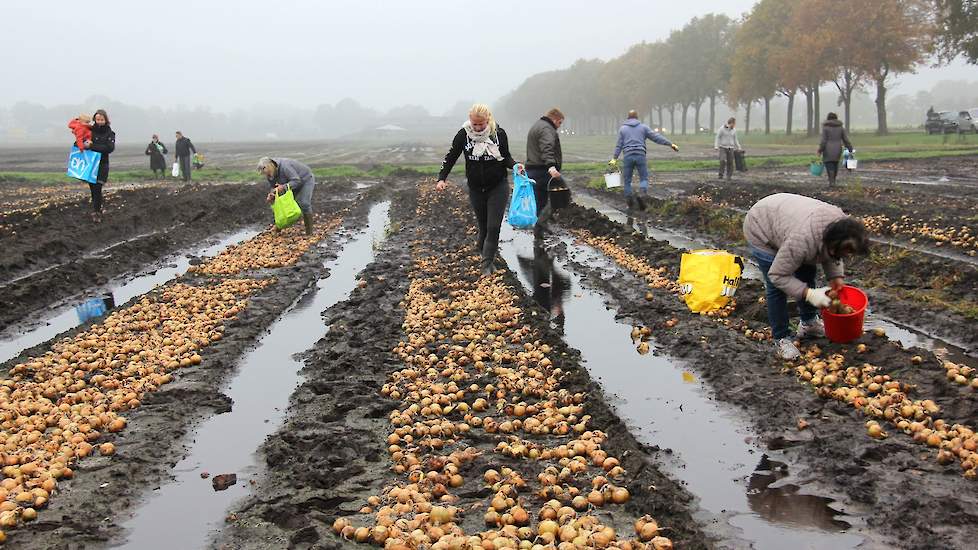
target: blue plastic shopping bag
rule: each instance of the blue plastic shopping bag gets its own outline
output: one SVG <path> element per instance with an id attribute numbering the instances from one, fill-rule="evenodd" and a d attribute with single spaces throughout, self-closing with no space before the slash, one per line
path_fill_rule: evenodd
<path id="1" fill-rule="evenodd" d="M 534 180 L 530 179 L 526 174 L 520 174 L 514 169 L 514 191 L 512 197 L 508 215 L 508 221 L 514 228 L 532 228 L 535 224 L 537 220 L 536 209 L 536 203 L 534 191 Z"/>
<path id="2" fill-rule="evenodd" d="M 101 153 L 89 150 L 80 151 L 77 146 L 73 146 L 68 158 L 67 176 L 91 183 L 96 183 L 97 179 L 97 175 L 101 157 Z"/>

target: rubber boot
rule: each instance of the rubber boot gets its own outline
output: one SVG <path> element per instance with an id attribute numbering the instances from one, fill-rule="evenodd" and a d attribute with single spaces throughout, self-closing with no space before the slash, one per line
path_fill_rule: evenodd
<path id="1" fill-rule="evenodd" d="M 481 275 L 485 276 L 493 274 L 496 270 L 492 259 L 483 259 L 481 267 Z"/>
<path id="2" fill-rule="evenodd" d="M 647 195 L 644 199 L 642 195 L 643 194 L 638 194 L 637 196 L 636 194 L 636 199 L 638 207 L 639 210 L 644 212 L 646 209 L 646 203 Z"/>
<path id="3" fill-rule="evenodd" d="M 631 194 L 626 197 L 627 207 L 628 211 L 632 211 L 634 208 L 634 198 Z"/>
<path id="4" fill-rule="evenodd" d="M 313 235 L 313 226 L 314 220 L 312 212 L 303 212 L 303 220 L 305 228 L 305 235 Z"/>

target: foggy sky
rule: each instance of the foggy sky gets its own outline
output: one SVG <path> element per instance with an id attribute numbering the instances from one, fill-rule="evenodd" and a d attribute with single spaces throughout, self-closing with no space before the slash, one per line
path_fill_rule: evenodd
<path id="1" fill-rule="evenodd" d="M 447 0 L 384 1 L 376 0 L 217 0 L 148 2 L 136 0 L 102 0 L 86 3 L 64 0 L 4 3 L 5 28 L 0 34 L 6 84 L 0 87 L 0 107 L 24 100 L 45 104 L 76 103 L 96 94 L 143 107 L 207 106 L 219 113 L 263 104 L 310 107 L 351 97 L 370 107 L 381 109 L 416 103 L 439 115 L 459 100 L 494 101 L 536 72 L 566 67 L 579 58 L 612 58 L 638 42 L 663 38 L 695 16 L 718 11 L 735 18 L 748 11 L 755 0 L 619 0 L 611 3 L 591 0 L 493 0 L 474 2 Z M 939 79 L 978 79 L 978 68 L 958 62 L 948 68 L 920 70 L 920 74 L 902 78 L 894 93 L 909 93 L 928 88 Z"/>

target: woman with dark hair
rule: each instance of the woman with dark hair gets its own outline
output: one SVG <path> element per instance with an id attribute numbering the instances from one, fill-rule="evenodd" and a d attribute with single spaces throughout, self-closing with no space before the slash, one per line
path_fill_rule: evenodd
<path id="1" fill-rule="evenodd" d="M 440 192 L 446 188 L 446 180 L 459 156 L 465 154 L 465 169 L 470 201 L 478 223 L 478 249 L 482 255 L 482 274 L 492 274 L 495 270 L 494 261 L 497 253 L 499 234 L 509 195 L 509 187 L 507 181 L 508 170 L 515 166 L 520 173 L 525 173 L 524 167 L 513 159 L 510 153 L 506 131 L 497 126 L 488 105 L 476 104 L 469 110 L 469 118 L 455 136 L 450 149 L 443 162 L 436 187 Z"/>
<path id="2" fill-rule="evenodd" d="M 839 164 L 842 155 L 843 145 L 852 154 L 853 148 L 846 130 L 836 113 L 829 112 L 823 125 L 820 144 L 817 153 L 821 155 L 830 186 L 835 184 L 838 172 Z"/>
<path id="3" fill-rule="evenodd" d="M 114 150 L 116 137 L 110 126 L 110 121 L 105 109 L 98 109 L 94 116 L 94 125 L 92 129 L 92 139 L 85 144 L 89 150 L 101 153 L 101 158 L 95 183 L 90 185 L 93 209 L 92 219 L 96 223 L 100 223 L 103 206 L 103 200 L 102 196 L 103 186 L 107 183 L 109 172 L 109 156 Z"/>
<path id="4" fill-rule="evenodd" d="M 166 161 L 165 156 L 168 152 L 167 148 L 159 139 L 158 134 L 153 134 L 151 140 L 144 153 L 150 157 L 150 167 L 155 176 L 158 169 L 160 180 L 165 179 Z"/>
<path id="5" fill-rule="evenodd" d="M 752 206 L 745 217 L 743 229 L 753 257 L 762 272 L 765 284 L 767 309 L 777 354 L 781 359 L 795 360 L 800 354 L 791 337 L 788 326 L 787 297 L 791 296 L 798 302 L 801 319 L 797 333 L 798 338 L 824 336 L 824 328 L 817 314 L 819 309 L 829 307 L 831 300 L 826 292 L 840 290 L 844 285 L 844 257 L 868 254 L 869 239 L 864 226 L 860 221 L 849 216 L 836 206 L 808 197 L 786 193 L 779 193 L 763 198 Z M 816 264 L 822 265 L 825 276 L 829 281 L 829 287 L 815 287 Z"/>

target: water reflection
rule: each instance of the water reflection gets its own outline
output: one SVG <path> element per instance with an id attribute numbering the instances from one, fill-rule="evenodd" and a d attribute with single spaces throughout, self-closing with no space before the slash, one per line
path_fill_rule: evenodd
<path id="1" fill-rule="evenodd" d="M 541 241 L 535 241 L 533 248 L 533 258 L 519 255 L 518 260 L 520 268 L 525 278 L 533 283 L 533 299 L 551 315 L 551 319 L 555 326 L 562 331 L 565 317 L 564 312 L 564 301 L 570 286 L 570 278 L 556 267 L 552 258 Z"/>
<path id="2" fill-rule="evenodd" d="M 829 506 L 833 501 L 828 498 L 802 494 L 798 494 L 799 486 L 790 484 L 776 487 L 772 487 L 776 482 L 788 476 L 787 465 L 769 459 L 766 453 L 748 480 L 747 499 L 751 510 L 770 521 L 829 530 L 844 530 L 849 528 L 850 524 L 834 518 L 838 513 Z"/>

